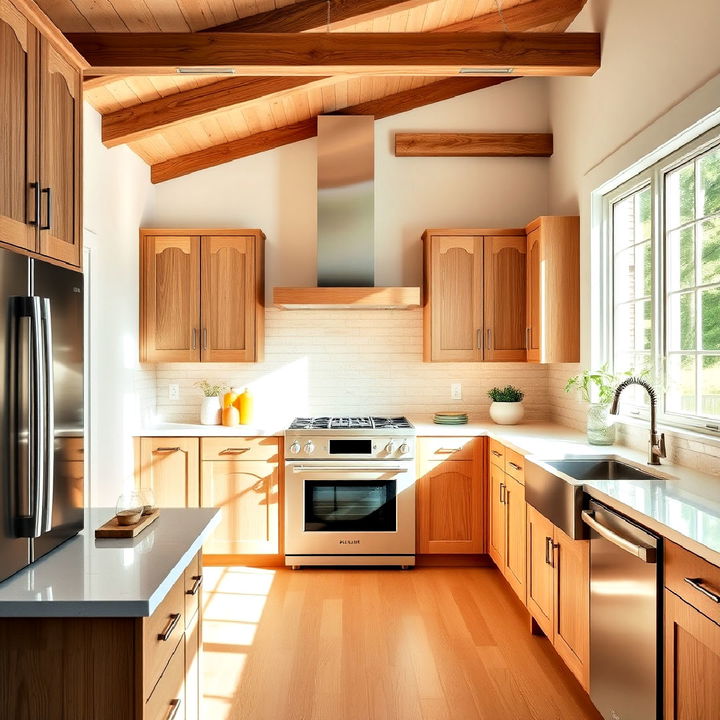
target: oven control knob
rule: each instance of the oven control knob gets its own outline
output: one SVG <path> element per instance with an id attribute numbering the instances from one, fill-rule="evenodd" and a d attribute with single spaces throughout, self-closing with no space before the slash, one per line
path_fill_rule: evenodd
<path id="1" fill-rule="evenodd" d="M 294 441 L 290 446 L 290 452 L 293 454 L 298 454 L 300 451 L 301 447 L 298 441 Z"/>
<path id="2" fill-rule="evenodd" d="M 399 448 L 399 452 L 402 454 L 406 454 L 408 453 L 410 449 L 408 444 L 409 443 L 403 442 Z"/>
<path id="3" fill-rule="evenodd" d="M 304 449 L 307 454 L 312 454 L 314 451 L 315 447 L 313 441 L 309 441 L 305 443 Z"/>
<path id="4" fill-rule="evenodd" d="M 387 444 L 385 448 L 386 452 L 390 454 L 394 453 L 395 449 L 395 445 L 394 441 L 390 440 Z"/>

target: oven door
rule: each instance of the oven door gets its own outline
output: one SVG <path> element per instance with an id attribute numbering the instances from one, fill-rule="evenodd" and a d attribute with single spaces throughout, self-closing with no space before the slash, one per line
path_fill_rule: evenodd
<path id="1" fill-rule="evenodd" d="M 414 466 L 413 462 L 299 461 L 286 463 L 285 492 L 285 543 L 286 555 L 386 555 L 415 554 L 415 529 Z"/>

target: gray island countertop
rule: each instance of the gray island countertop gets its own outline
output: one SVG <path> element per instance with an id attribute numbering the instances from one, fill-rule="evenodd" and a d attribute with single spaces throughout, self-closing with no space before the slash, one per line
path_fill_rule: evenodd
<path id="1" fill-rule="evenodd" d="M 134 539 L 96 539 L 93 531 L 114 515 L 114 509 L 94 508 L 85 512 L 85 530 L 27 568 L 0 583 L 0 617 L 142 617 L 151 615 L 220 521 L 220 511 L 212 508 L 184 509 L 163 507 L 157 520 Z"/>

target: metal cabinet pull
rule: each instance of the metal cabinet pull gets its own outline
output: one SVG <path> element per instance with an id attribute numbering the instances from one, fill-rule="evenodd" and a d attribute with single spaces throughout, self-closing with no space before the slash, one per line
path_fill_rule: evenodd
<path id="1" fill-rule="evenodd" d="M 525 349 L 530 351 L 531 347 L 531 328 L 527 327 L 529 328 L 526 328 L 525 339 Z"/>
<path id="2" fill-rule="evenodd" d="M 202 341 L 203 346 L 202 349 L 207 351 L 208 347 L 208 335 L 207 328 L 203 328 L 202 333 L 203 340 Z"/>
<path id="3" fill-rule="evenodd" d="M 552 537 L 546 536 L 545 543 L 546 543 L 545 552 L 545 562 L 552 567 L 554 567 L 554 550 L 555 546 Z"/>
<path id="4" fill-rule="evenodd" d="M 487 331 L 487 348 L 488 350 L 492 349 L 492 329 L 488 328 Z"/>
<path id="5" fill-rule="evenodd" d="M 437 448 L 435 451 L 436 454 L 451 454 L 457 452 L 463 448 L 461 447 L 458 447 L 454 448 Z"/>
<path id="6" fill-rule="evenodd" d="M 173 699 L 170 703 L 171 708 L 166 720 L 174 720 L 182 704 L 181 699 Z"/>
<path id="7" fill-rule="evenodd" d="M 40 189 L 40 194 L 46 196 L 46 223 L 40 225 L 40 230 L 50 230 L 52 222 L 52 197 L 51 195 L 52 191 L 50 187 Z"/>
<path id="8" fill-rule="evenodd" d="M 506 501 L 506 487 L 505 483 L 501 483 L 500 486 L 500 503 L 505 505 Z"/>
<path id="9" fill-rule="evenodd" d="M 196 351 L 197 347 L 197 328 L 193 328 L 192 331 L 192 338 L 191 349 Z"/>
<path id="10" fill-rule="evenodd" d="M 33 192 L 33 199 L 32 206 L 34 210 L 34 216 L 32 219 L 28 218 L 28 224 L 34 226 L 39 225 L 40 219 L 40 187 L 39 182 L 31 182 L 29 185 Z"/>
<path id="11" fill-rule="evenodd" d="M 169 622 L 165 629 L 162 633 L 158 634 L 158 640 L 167 641 L 171 636 L 180 619 L 181 615 L 180 613 L 173 613 Z"/>
<path id="12" fill-rule="evenodd" d="M 483 334 L 482 329 L 477 329 L 476 334 L 476 348 L 480 350 L 484 349 L 483 348 Z"/>
<path id="13" fill-rule="evenodd" d="M 219 452 L 220 455 L 229 454 L 241 454 L 249 451 L 252 449 L 249 447 L 229 447 Z"/>
<path id="14" fill-rule="evenodd" d="M 508 464 L 514 469 L 519 472 L 523 471 L 522 470 L 522 467 L 514 463 L 515 462 L 508 461 Z"/>
<path id="15" fill-rule="evenodd" d="M 704 582 L 702 578 L 689 578 L 687 577 L 683 579 L 695 589 L 700 592 L 714 602 L 720 604 L 720 595 L 705 588 L 702 584 Z"/>
<path id="16" fill-rule="evenodd" d="M 502 457 L 502 453 L 499 452 L 495 450 L 491 450 L 492 454 L 497 457 Z"/>
<path id="17" fill-rule="evenodd" d="M 167 453 L 174 452 L 178 452 L 182 449 L 179 447 L 157 447 L 154 452 L 169 452 Z"/>
<path id="18" fill-rule="evenodd" d="M 202 574 L 197 576 L 193 576 L 194 583 L 191 589 L 187 590 L 186 595 L 196 596 L 203 582 L 203 578 Z"/>

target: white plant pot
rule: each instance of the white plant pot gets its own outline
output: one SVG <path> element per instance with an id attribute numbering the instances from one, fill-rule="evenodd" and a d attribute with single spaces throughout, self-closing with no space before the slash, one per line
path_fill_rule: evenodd
<path id="1" fill-rule="evenodd" d="M 524 407 L 522 402 L 492 402 L 489 409 L 490 417 L 496 424 L 507 425 L 513 425 L 518 423 L 524 418 Z"/>
<path id="2" fill-rule="evenodd" d="M 220 399 L 217 395 L 210 397 L 203 397 L 202 399 L 200 411 L 200 423 L 204 425 L 217 425 L 221 424 L 221 408 Z"/>

